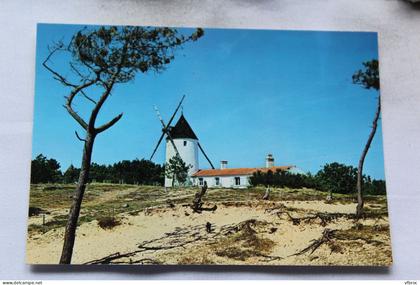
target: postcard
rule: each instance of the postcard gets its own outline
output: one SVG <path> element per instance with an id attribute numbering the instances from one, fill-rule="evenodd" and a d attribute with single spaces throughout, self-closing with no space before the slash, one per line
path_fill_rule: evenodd
<path id="1" fill-rule="evenodd" d="M 262 265 L 322 265 L 391 266 L 392 260 L 383 156 L 377 33 L 371 32 L 347 32 L 121 26 L 39 24 L 37 28 L 35 102 L 26 263 L 35 264 Z"/>

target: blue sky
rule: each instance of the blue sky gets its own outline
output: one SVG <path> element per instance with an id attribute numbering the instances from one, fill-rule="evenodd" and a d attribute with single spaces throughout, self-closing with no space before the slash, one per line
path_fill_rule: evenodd
<path id="1" fill-rule="evenodd" d="M 94 144 L 93 161 L 102 164 L 110 164 L 124 159 L 145 158 L 149 157 L 160 135 L 161 127 L 153 108 L 155 104 L 161 112 L 164 120 L 168 120 L 183 94 L 187 95 L 183 105 L 184 115 L 199 138 L 201 144 L 215 165 L 219 165 L 219 160 L 229 160 L 229 167 L 256 167 L 264 165 L 264 159 L 267 153 L 274 154 L 276 165 L 295 165 L 305 171 L 317 172 L 324 164 L 335 161 L 356 166 L 361 152 L 369 134 L 379 92 L 367 90 L 351 83 L 351 75 L 360 68 L 362 62 L 378 57 L 377 33 L 350 32 L 278 31 L 269 30 L 205 29 L 205 35 L 196 42 L 189 43 L 175 53 L 175 59 L 162 74 L 139 74 L 133 82 L 118 85 L 101 111 L 97 125 L 112 118 L 120 112 L 124 112 L 123 118 L 110 129 L 98 136 Z M 68 90 L 53 79 L 41 65 L 48 52 L 47 46 L 55 41 L 68 39 L 83 26 L 39 24 L 37 35 L 35 105 L 33 140 L 33 158 L 40 153 L 58 160 L 64 171 L 71 163 L 80 166 L 82 143 L 74 136 L 74 131 L 82 132 L 79 126 L 69 115 L 62 106 Z M 384 178 L 381 122 L 366 160 L 364 173 L 376 178 Z M 74 108 L 86 117 L 91 106 L 87 100 L 76 100 Z M 65 58 L 58 56 L 51 62 L 56 68 L 69 74 L 65 67 Z M 164 163 L 164 143 L 153 158 L 156 163 Z M 199 168 L 209 168 L 208 164 L 201 154 Z M 190 29 L 179 29 L 184 33 L 192 33 Z"/>

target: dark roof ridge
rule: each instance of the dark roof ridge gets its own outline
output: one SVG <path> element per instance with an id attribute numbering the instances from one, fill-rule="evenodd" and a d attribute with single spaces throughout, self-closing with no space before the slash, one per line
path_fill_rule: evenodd
<path id="1" fill-rule="evenodd" d="M 187 138 L 194 139 L 198 140 L 198 139 L 191 127 L 185 118 L 183 114 L 181 114 L 181 115 L 175 126 L 170 129 L 170 135 L 173 139 L 182 138 Z"/>

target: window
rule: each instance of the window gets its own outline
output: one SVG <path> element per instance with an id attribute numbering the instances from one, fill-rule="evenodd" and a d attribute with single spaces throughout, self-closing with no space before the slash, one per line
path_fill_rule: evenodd
<path id="1" fill-rule="evenodd" d="M 186 146 L 187 145 L 187 141 L 183 141 L 183 145 Z"/>
<path id="2" fill-rule="evenodd" d="M 220 185 L 220 178 L 219 177 L 215 177 L 215 185 L 218 186 Z"/>
<path id="3" fill-rule="evenodd" d="M 235 185 L 240 185 L 240 177 L 235 177 Z"/>
<path id="4" fill-rule="evenodd" d="M 204 183 L 203 178 L 199 178 L 199 185 L 202 186 L 203 186 Z"/>

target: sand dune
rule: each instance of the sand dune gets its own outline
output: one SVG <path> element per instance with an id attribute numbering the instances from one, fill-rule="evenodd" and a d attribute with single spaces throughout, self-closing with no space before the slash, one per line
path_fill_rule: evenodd
<path id="1" fill-rule="evenodd" d="M 276 264 L 351 265 L 389 265 L 392 261 L 390 248 L 389 231 L 377 232 L 376 236 L 370 237 L 373 241 L 354 238 L 346 240 L 342 239 L 324 243 L 311 254 L 294 255 L 321 237 L 325 229 L 345 231 L 355 226 L 355 221 L 344 217 L 331 220 L 325 225 L 318 219 L 303 221 L 296 225 L 287 214 L 281 213 L 283 208 L 293 218 L 309 217 L 319 213 L 331 213 L 348 214 L 353 213 L 356 205 L 352 203 L 342 204 L 327 204 L 321 201 L 286 201 L 284 202 L 258 202 L 232 206 L 219 203 L 216 212 L 205 211 L 200 214 L 192 212 L 190 208 L 179 205 L 173 208 L 167 207 L 159 207 L 139 212 L 132 215 L 125 213 L 116 216 L 122 223 L 112 229 L 105 230 L 99 227 L 96 221 L 84 223 L 78 228 L 72 263 L 78 264 L 90 262 L 117 253 L 128 256 L 113 259 L 110 263 L 153 263 L 176 264 L 184 263 L 193 264 L 263 264 L 272 265 Z M 27 246 L 27 263 L 36 264 L 57 264 L 60 257 L 64 228 L 62 227 L 43 233 L 39 233 L 29 236 Z M 359 227 L 387 227 L 388 221 L 386 217 L 358 221 Z M 229 228 L 252 221 L 247 231 L 253 236 L 238 240 L 238 235 L 246 236 L 240 229 L 229 234 Z M 164 248 L 155 250 L 139 250 L 139 245 L 157 239 L 151 243 L 154 248 Z M 211 223 L 211 233 L 206 232 L 205 223 Z M 30 223 L 39 222 L 39 217 L 30 217 Z M 185 244 L 187 245 L 164 249 L 168 245 Z"/>

